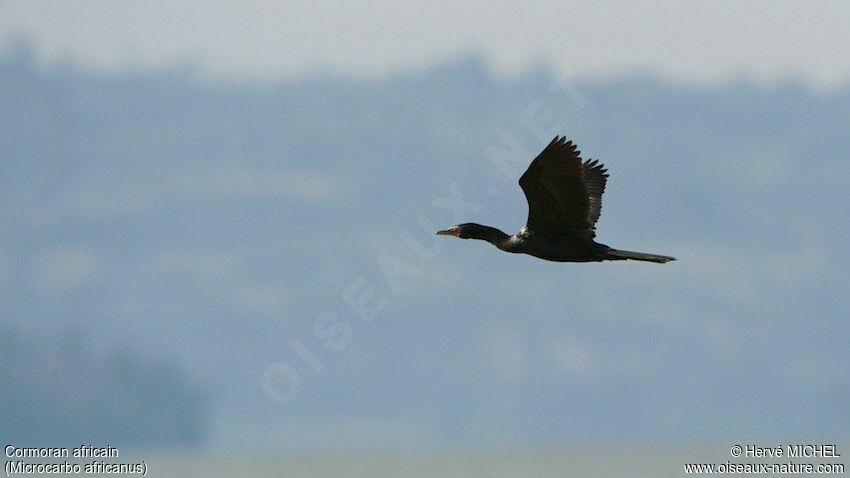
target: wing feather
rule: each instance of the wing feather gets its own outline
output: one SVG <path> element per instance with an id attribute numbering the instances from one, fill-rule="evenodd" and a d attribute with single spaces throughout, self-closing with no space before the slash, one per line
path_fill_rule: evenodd
<path id="1" fill-rule="evenodd" d="M 605 190 L 608 176 L 607 171 L 603 164 L 599 163 L 598 160 L 588 160 L 583 163 L 584 171 L 584 182 L 587 189 L 589 201 L 589 206 L 587 219 L 593 228 L 601 215 L 602 203 L 602 196 Z"/>
<path id="2" fill-rule="evenodd" d="M 595 235 L 594 226 L 601 212 L 601 199 L 608 175 L 603 165 L 595 161 L 582 162 L 580 152 L 575 145 L 564 137 L 556 136 L 549 144 L 532 162 L 520 179 L 519 184 L 525 194 L 529 207 L 527 228 L 540 234 L 556 234 L 571 231 L 591 238 Z"/>

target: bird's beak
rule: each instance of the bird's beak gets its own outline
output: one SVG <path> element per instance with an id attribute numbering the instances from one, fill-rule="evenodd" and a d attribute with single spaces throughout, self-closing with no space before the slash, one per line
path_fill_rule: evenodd
<path id="1" fill-rule="evenodd" d="M 460 233 L 460 228 L 456 226 L 443 230 L 437 231 L 436 235 L 443 235 L 459 237 Z"/>

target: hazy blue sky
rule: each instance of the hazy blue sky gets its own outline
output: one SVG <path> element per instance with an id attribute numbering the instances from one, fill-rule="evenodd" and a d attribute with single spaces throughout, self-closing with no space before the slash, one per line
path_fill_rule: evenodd
<path id="1" fill-rule="evenodd" d="M 849 320 L 850 155 L 849 6 L 820 2 L 817 10 L 793 2 L 643 2 L 546 3 L 520 8 L 508 2 L 337 2 L 323 7 L 312 2 L 12 2 L 0 4 L 0 364 L 0 415 L 0 432 L 35 440 L 100 436 L 141 446 L 164 438 L 229 448 L 262 443 L 274 448 L 560 446 L 565 444 L 656 443 L 674 444 L 754 438 L 823 441 L 850 431 L 845 405 L 850 377 Z M 516 232 L 528 212 L 516 179 L 531 157 L 557 133 L 575 139 L 586 157 L 600 158 L 611 171 L 598 239 L 611 246 L 677 256 L 674 263 L 557 264 L 501 253 L 488 245 L 433 236 L 437 228 L 471 220 Z M 351 304 L 351 287 L 387 302 L 381 316 L 366 322 Z M 298 373 L 298 394 L 289 402 L 271 392 L 287 388 L 286 365 Z M 350 340 L 327 340 L 328 312 Z M 463 212 L 445 206 L 456 194 L 466 200 Z M 509 160 L 515 170 L 505 174 L 497 159 Z"/>
<path id="2" fill-rule="evenodd" d="M 802 78 L 822 88 L 850 79 L 850 56 L 845 53 L 850 40 L 850 3 L 826 2 L 774 1 L 727 2 L 629 1 L 534 1 L 519 8 L 514 1 L 342 1 L 336 2 L 251 0 L 247 1 L 179 0 L 56 2 L 14 0 L 0 2 L 0 46 L 16 36 L 30 38 L 42 59 L 55 60 L 65 58 L 101 69 L 140 68 L 192 61 L 201 71 L 218 76 L 248 78 L 326 71 L 357 75 L 378 75 L 425 66 L 472 51 L 482 53 L 497 71 L 513 75 L 528 65 L 544 64 L 563 74 L 578 77 L 608 76 L 635 70 L 648 70 L 679 81 L 711 83 L 742 76 L 768 82 L 791 76 Z"/>

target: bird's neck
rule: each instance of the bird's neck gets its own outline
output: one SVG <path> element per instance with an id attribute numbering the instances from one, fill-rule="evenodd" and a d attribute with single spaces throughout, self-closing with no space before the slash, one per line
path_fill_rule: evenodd
<path id="1" fill-rule="evenodd" d="M 478 226 L 472 232 L 471 230 L 468 238 L 482 240 L 486 241 L 494 245 L 500 249 L 505 249 L 510 237 L 509 235 L 496 228 L 485 226 Z"/>

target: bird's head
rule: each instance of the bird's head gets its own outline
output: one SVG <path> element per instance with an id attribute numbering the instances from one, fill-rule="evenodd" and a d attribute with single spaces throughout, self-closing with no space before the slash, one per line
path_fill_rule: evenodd
<path id="1" fill-rule="evenodd" d="M 468 226 L 468 224 L 459 224 L 461 225 L 456 225 L 436 232 L 436 235 L 454 236 L 456 237 L 463 238 L 462 234 L 464 230 L 464 227 Z"/>
<path id="2" fill-rule="evenodd" d="M 464 223 L 439 231 L 435 234 L 440 235 L 452 236 L 464 239 L 483 239 L 491 235 L 493 231 L 497 231 L 493 228 L 474 223 Z"/>

